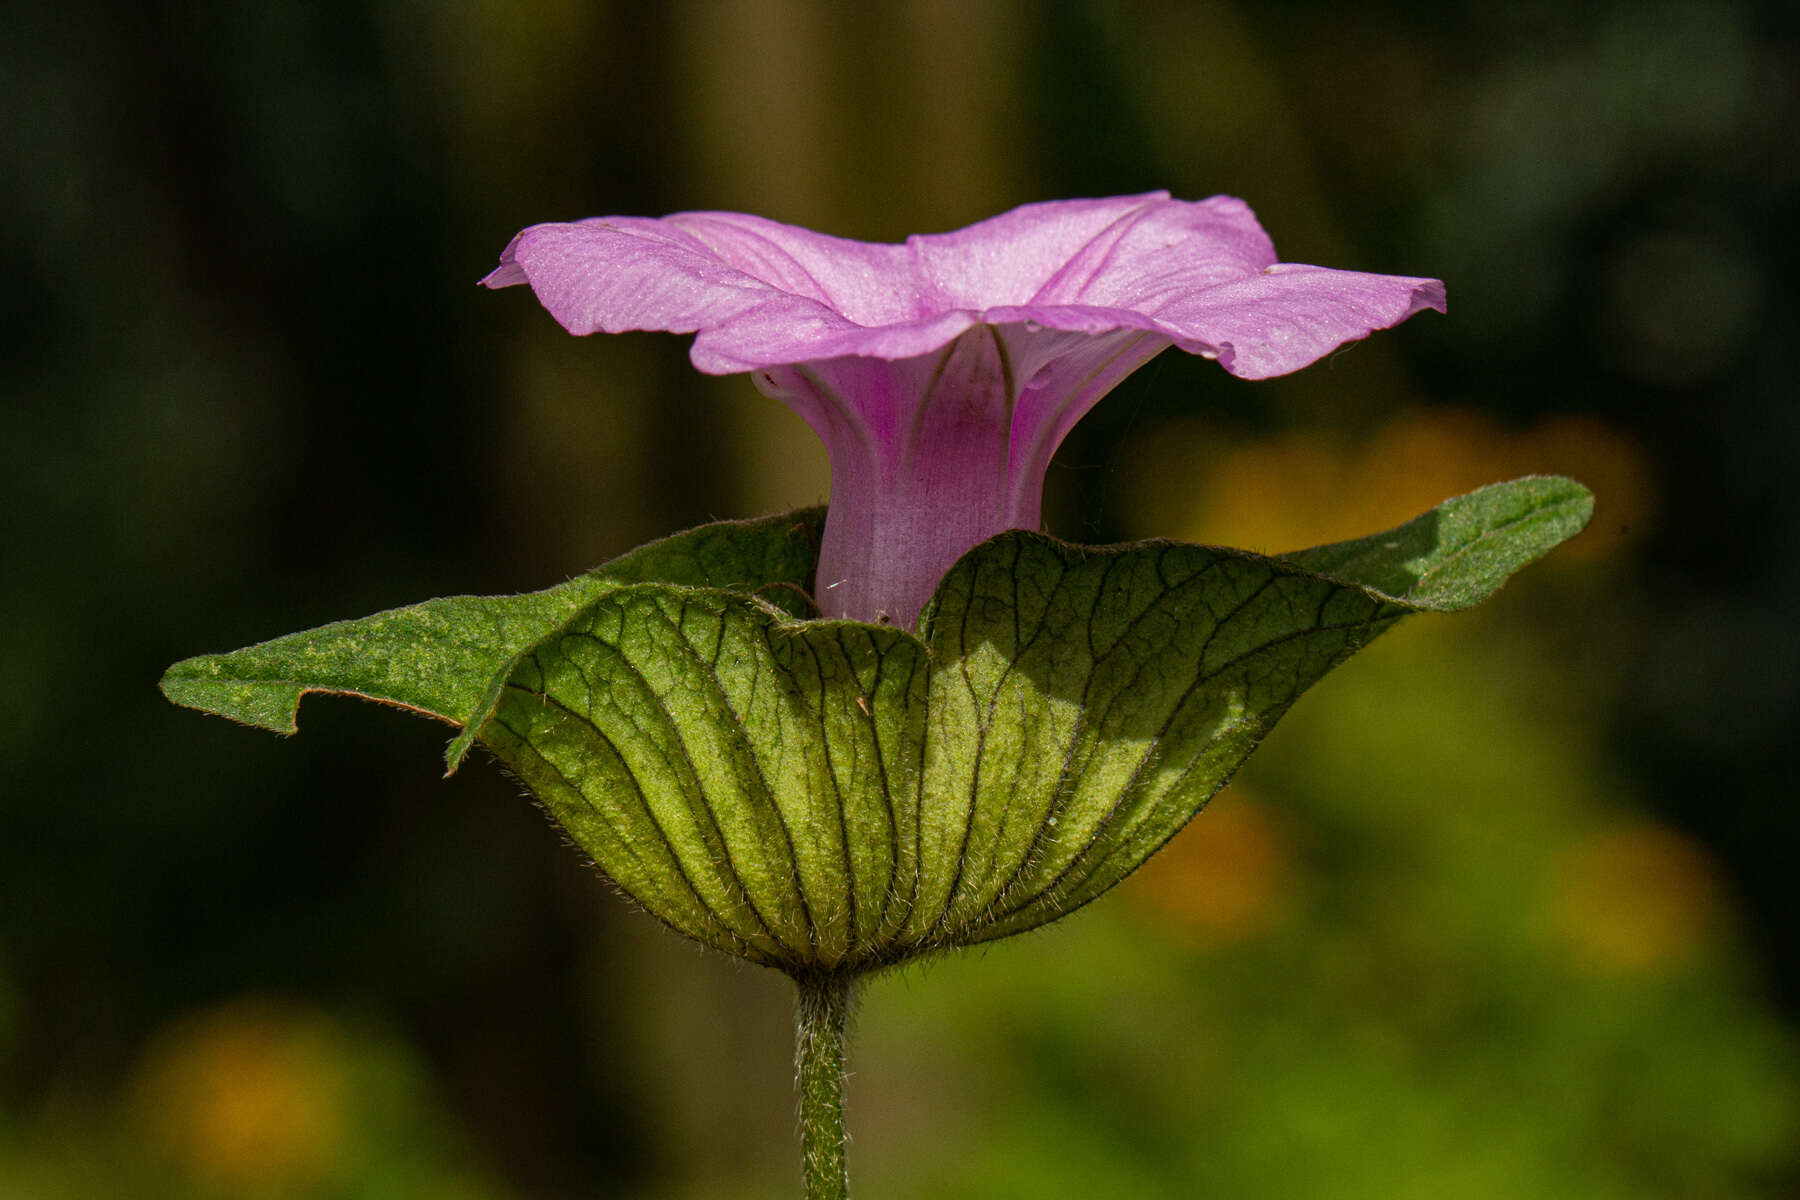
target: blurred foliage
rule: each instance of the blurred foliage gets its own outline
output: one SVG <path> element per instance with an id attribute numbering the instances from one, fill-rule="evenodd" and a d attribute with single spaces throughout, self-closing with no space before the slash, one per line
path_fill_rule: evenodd
<path id="1" fill-rule="evenodd" d="M 1800 668 L 1789 610 L 1800 567 L 1800 407 L 1794 405 L 1797 25 L 1791 6 L 1706 0 L 1591 4 L 907 3 L 380 0 L 257 4 L 24 0 L 0 45 L 0 234 L 9 285 L 0 304 L 0 634 L 9 685 L 0 695 L 0 1196 L 787 1196 L 794 1178 L 786 984 L 700 955 L 613 900 L 496 771 L 439 779 L 437 727 L 352 705 L 315 704 L 308 738 L 284 744 L 165 706 L 153 683 L 172 660 L 436 594 L 539 588 L 673 528 L 815 502 L 826 492 L 825 460 L 802 425 L 739 380 L 696 377 L 677 338 L 567 339 L 526 298 L 474 288 L 512 231 L 538 219 L 726 207 L 870 239 L 952 228 L 1030 199 L 1162 188 L 1249 198 L 1288 260 L 1443 276 L 1452 306 L 1291 378 L 1246 386 L 1182 355 L 1157 360 L 1082 423 L 1052 473 L 1051 530 L 1088 541 L 1161 534 L 1283 549 L 1376 528 L 1463 489 L 1529 469 L 1583 476 L 1600 497 L 1594 529 L 1477 614 L 1404 628 L 1309 696 L 1234 785 L 1123 893 L 1029 939 L 877 982 L 866 1001 L 852 1087 L 853 1165 L 864 1195 L 1779 1196 L 1800 1187 L 1794 1022 L 1800 1011 L 1800 882 L 1790 749 Z M 1357 506 L 1320 505 L 1323 480 L 1357 485 Z"/>

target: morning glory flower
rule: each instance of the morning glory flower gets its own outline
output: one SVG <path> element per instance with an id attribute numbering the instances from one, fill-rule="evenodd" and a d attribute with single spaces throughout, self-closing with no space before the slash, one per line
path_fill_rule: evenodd
<path id="1" fill-rule="evenodd" d="M 749 373 L 759 390 L 792 406 L 825 441 L 831 464 L 831 494 L 814 595 L 824 616 L 913 625 L 941 578 L 968 549 L 1005 529 L 1038 529 L 1045 472 L 1057 447 L 1080 417 L 1122 380 L 1170 345 L 1214 360 L 1240 378 L 1262 379 L 1298 370 L 1348 342 L 1446 304 L 1441 281 L 1282 263 L 1248 205 L 1229 196 L 1188 203 L 1157 194 L 1031 204 L 954 232 L 910 237 L 902 244 L 863 244 L 744 214 L 695 212 L 659 218 L 608 217 L 532 226 L 512 239 L 486 286 L 526 284 L 572 334 L 650 330 L 697 334 L 689 357 L 708 374 Z"/>

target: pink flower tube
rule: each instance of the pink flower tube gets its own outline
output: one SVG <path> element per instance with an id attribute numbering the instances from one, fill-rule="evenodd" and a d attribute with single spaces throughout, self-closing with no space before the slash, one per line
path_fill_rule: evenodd
<path id="1" fill-rule="evenodd" d="M 1189 203 L 1162 194 L 1031 204 L 952 233 L 912 236 L 903 244 L 862 244 L 739 213 L 684 213 L 658 219 L 615 217 L 536 225 L 517 234 L 484 284 L 493 288 L 528 282 L 550 313 L 573 334 L 651 330 L 697 334 L 689 357 L 706 374 L 749 373 L 760 390 L 794 408 L 824 440 L 831 463 L 831 494 L 815 585 L 822 615 L 911 626 L 942 576 L 968 548 L 1009 528 L 1038 528 L 1045 471 L 1067 431 L 1109 390 L 1169 345 L 1213 359 L 1239 378 L 1261 379 L 1296 371 L 1351 340 L 1446 304 L 1442 282 L 1282 263 L 1248 205 L 1230 196 Z"/>

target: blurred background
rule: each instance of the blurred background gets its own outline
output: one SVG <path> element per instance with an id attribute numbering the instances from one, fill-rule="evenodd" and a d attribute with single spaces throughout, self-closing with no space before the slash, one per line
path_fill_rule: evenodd
<path id="1" fill-rule="evenodd" d="M 957 227 L 1029 200 L 1154 190 L 1248 198 L 1286 260 L 1445 278 L 1451 304 L 1289 378 L 1253 385 L 1173 353 L 1140 372 L 1077 428 L 1050 477 L 1051 532 L 1096 543 L 1158 534 L 1280 551 L 1386 528 L 1457 492 L 1528 472 L 1572 473 L 1599 495 L 1593 528 L 1472 615 L 1412 620 L 1315 690 L 1204 815 L 1118 893 L 1036 935 L 876 981 L 860 1015 L 850 1099 L 857 1194 L 872 1197 L 1773 1197 L 1800 1194 L 1800 878 L 1789 732 L 1796 726 L 1800 409 L 1795 403 L 1796 9 L 1771 3 L 1240 3 L 405 0 L 24 3 L 0 43 L 0 237 L 7 281 L 0 324 L 0 654 L 0 1198 L 692 1198 L 796 1195 L 788 984 L 685 945 L 618 900 L 490 763 L 440 780 L 444 728 L 379 707 L 313 699 L 289 742 L 167 706 L 154 685 L 171 661 L 440 594 L 537 589 L 673 529 L 822 500 L 827 463 L 806 427 L 743 380 L 694 374 L 683 337 L 568 338 L 524 292 L 475 288 L 515 230 L 540 220 L 720 207 L 876 241 Z"/>

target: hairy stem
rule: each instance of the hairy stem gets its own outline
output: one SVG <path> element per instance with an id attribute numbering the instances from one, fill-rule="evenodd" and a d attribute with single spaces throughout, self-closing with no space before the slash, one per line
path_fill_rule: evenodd
<path id="1" fill-rule="evenodd" d="M 845 1073 L 847 1025 L 854 987 L 848 976 L 824 975 L 797 979 L 796 1049 L 805 1200 L 847 1200 L 848 1184 L 842 1094 Z"/>

